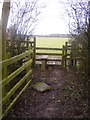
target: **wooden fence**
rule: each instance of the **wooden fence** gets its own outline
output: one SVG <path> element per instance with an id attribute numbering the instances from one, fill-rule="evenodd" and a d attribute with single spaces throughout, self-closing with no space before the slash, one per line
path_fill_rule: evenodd
<path id="1" fill-rule="evenodd" d="M 54 56 L 53 58 L 49 57 L 48 56 L 47 61 L 60 61 L 62 64 L 61 65 L 66 68 L 67 64 L 67 60 L 69 59 L 71 54 L 70 55 L 71 51 L 70 53 L 71 47 L 68 43 L 67 41 L 64 46 L 63 44 L 63 47 L 61 48 L 52 48 L 40 47 L 36 47 L 36 50 L 45 50 L 45 52 L 36 52 L 36 56 L 41 55 L 55 56 L 57 57 L 55 58 Z M 36 57 L 36 60 L 39 61 L 42 59 L 39 57 L 40 58 Z M 47 52 L 47 50 L 52 51 L 52 52 L 52 54 L 51 52 Z M 57 53 L 57 50 L 59 52 Z M 56 52 L 53 52 L 54 51 L 56 51 Z M 58 57 L 59 57 L 59 58 L 58 59 Z"/>
<path id="2" fill-rule="evenodd" d="M 42 61 L 41 60 L 40 56 L 38 59 L 37 57 L 38 55 L 42 56 L 40 55 L 56 56 L 58 56 L 61 58 L 52 59 L 48 57 L 47 61 L 60 61 L 62 66 L 66 69 L 68 65 L 70 65 L 76 68 L 78 67 L 76 66 L 82 66 L 82 63 L 86 63 L 85 60 L 86 62 L 85 58 L 74 56 L 76 55 L 72 53 L 72 47 L 68 42 L 64 43 L 66 44 L 61 47 L 63 48 L 54 48 L 40 47 L 36 47 L 36 36 L 35 38 L 34 36 L 32 41 L 30 41 L 30 36 L 26 36 L 22 37 L 19 41 L 19 38 L 14 40 L 7 40 L 7 49 L 8 47 L 7 53 L 11 54 L 10 55 L 10 56 L 14 56 L 26 51 L 29 46 L 34 49 L 34 53 L 33 60 L 35 64 L 37 60 L 38 61 Z M 41 50 L 39 51 L 46 50 L 43 52 L 37 52 L 37 50 Z M 82 71 L 84 70 L 82 69 L 86 69 L 84 66 L 83 67 L 79 67 L 83 70 Z M 51 51 L 53 52 L 47 52 L 47 50 Z M 56 53 L 54 52 L 52 51 L 56 51 Z M 58 50 L 58 54 L 57 52 Z M 15 52 L 16 51 L 18 52 Z M 13 52 L 15 53 L 12 53 Z"/>
<path id="3" fill-rule="evenodd" d="M 58 51 L 62 51 L 62 48 L 50 48 L 40 47 L 36 47 L 36 50 L 43 50 L 48 51 L 46 50 Z M 46 52 L 43 53 L 37 52 L 36 55 L 59 55 L 59 56 L 63 54 L 60 53 L 52 53 L 54 52 L 50 53 Z"/>
<path id="4" fill-rule="evenodd" d="M 36 64 L 36 60 L 41 60 L 41 58 L 39 59 L 36 58 L 37 55 L 46 55 L 59 56 L 62 58 L 60 59 L 53 59 L 49 58 L 46 60 L 51 61 L 61 61 L 61 66 L 62 64 L 63 68 L 67 69 L 68 64 L 67 63 L 69 60 L 69 65 L 76 67 L 78 67 L 78 64 L 83 67 L 81 67 L 80 67 L 83 74 L 84 72 L 85 74 L 87 68 L 86 65 L 86 58 L 81 58 L 74 56 L 73 52 L 72 54 L 72 49 L 71 45 L 66 42 L 65 45 L 62 46 L 62 48 L 50 48 L 36 47 L 36 38 L 34 37 L 33 41 L 29 41 L 29 38 L 26 39 L 26 42 L 24 39 L 23 43 L 25 43 L 22 50 L 21 48 L 22 48 L 21 44 L 22 44 L 21 40 L 19 44 L 15 43 L 13 47 L 12 43 L 13 45 L 13 42 L 9 43 L 9 40 L 7 44 L 8 48 L 11 47 L 10 49 L 7 49 L 7 53 L 11 54 L 9 55 L 11 56 L 7 59 L 1 62 L 0 63 L 0 67 L 2 66 L 3 79 L 0 84 L 1 86 L 2 84 L 2 104 L 3 116 L 5 116 L 9 111 L 12 107 L 16 101 L 20 96 L 22 93 L 27 87 L 30 83 L 30 75 L 32 71 L 31 67 L 32 63 Z M 42 50 L 61 51 L 58 53 L 49 53 L 45 51 L 44 53 L 37 53 L 36 50 Z M 13 48 L 17 50 L 18 51 L 17 55 L 11 53 L 13 49 Z M 8 70 L 14 66 L 19 66 L 14 69 L 8 72 Z M 18 46 L 15 48 L 16 44 Z M 87 74 L 83 75 L 85 76 Z M 22 52 L 23 49 L 23 54 Z M 12 67 L 10 67 L 11 65 Z M 14 57 L 11 57 L 12 56 Z M 83 66 L 82 65 L 83 63 Z"/>
<path id="5" fill-rule="evenodd" d="M 67 41 L 64 46 L 63 44 L 62 55 L 62 65 L 66 70 L 67 66 L 67 60 L 69 60 L 69 64 L 71 68 L 72 67 L 76 69 L 80 70 L 81 74 L 85 77 L 87 76 L 87 72 L 88 60 L 87 56 L 84 56 L 80 55 L 80 53 L 82 50 L 82 48 L 78 48 L 77 52 L 78 50 L 78 54 L 74 53 L 76 52 L 76 48 L 75 51 L 73 49 L 71 45 L 68 45 Z M 69 49 L 70 51 L 69 52 L 71 53 L 68 53 L 68 51 Z"/>
<path id="6" fill-rule="evenodd" d="M 64 43 L 66 44 L 61 47 L 63 48 L 52 48 L 40 47 L 36 47 L 36 50 L 45 50 L 45 52 L 40 53 L 42 52 L 36 52 L 36 56 L 37 56 L 39 55 L 43 55 L 54 56 L 59 56 L 61 59 L 56 58 L 55 60 L 54 58 L 52 59 L 48 57 L 47 60 L 48 61 L 61 61 L 62 64 L 61 64 L 63 68 L 67 69 L 68 66 L 72 67 L 76 69 L 79 69 L 85 78 L 87 75 L 87 71 L 88 61 L 86 60 L 89 60 L 85 57 L 79 56 L 80 55 L 76 56 L 75 53 L 76 55 L 75 51 L 72 50 L 72 48 L 71 44 L 70 44 L 67 42 Z M 41 61 L 41 57 L 37 58 L 37 57 L 36 58 L 37 61 Z M 52 53 L 48 52 L 47 51 L 47 50 L 51 50 L 52 52 Z M 57 53 L 53 53 L 53 52 L 54 51 L 59 51 L 59 53 L 55 52 Z M 81 51 L 82 48 L 79 48 L 78 51 Z"/>
<path id="7" fill-rule="evenodd" d="M 35 37 L 28 36 L 24 36 L 22 37 L 18 36 L 15 38 L 10 38 L 6 40 L 6 51 L 8 55 L 9 53 L 10 57 L 16 56 L 14 55 L 18 55 L 26 51 L 26 49 L 27 51 L 29 46 L 32 48 L 34 48 L 35 44 Z M 29 40 L 32 39 L 31 41 Z"/>
<path id="8" fill-rule="evenodd" d="M 63 45 L 62 50 L 62 65 L 66 70 L 67 66 L 67 61 L 69 60 L 70 62 L 71 58 L 71 45 L 68 44 L 68 42 L 65 42 L 65 45 Z"/>
<path id="9" fill-rule="evenodd" d="M 32 61 L 32 55 L 34 52 L 33 47 L 32 49 L 29 47 L 28 46 L 29 50 L 16 56 L 12 57 L 9 59 L 3 60 L 5 61 L 0 62 L 0 67 L 2 66 L 3 79 L 1 83 L 0 82 L 0 87 L 2 84 L 2 116 L 3 118 L 6 114 L 7 116 L 7 114 L 12 107 L 16 101 L 20 96 L 22 93 L 27 87 L 30 83 L 31 79 L 30 81 L 30 75 L 32 71 L 31 67 L 33 59 Z M 8 67 L 13 66 L 11 65 L 17 66 L 17 64 L 20 60 L 20 62 L 24 60 L 25 58 L 26 60 L 20 65 L 22 66 L 18 65 L 20 66 L 12 72 L 10 74 L 8 71 Z"/>
<path id="10" fill-rule="evenodd" d="M 83 50 L 84 49 L 80 48 L 77 50 L 78 52 L 77 53 L 79 54 L 74 53 L 76 52 L 76 49 L 75 52 L 71 46 L 71 66 L 77 70 L 79 70 L 82 75 L 83 78 L 82 79 L 84 80 L 89 78 L 87 78 L 88 74 L 88 70 L 87 72 L 88 68 L 88 56 L 87 55 L 83 55 L 83 52 L 81 56 L 81 53 Z M 88 53 L 88 52 L 84 50 L 85 51 L 84 52 Z"/>

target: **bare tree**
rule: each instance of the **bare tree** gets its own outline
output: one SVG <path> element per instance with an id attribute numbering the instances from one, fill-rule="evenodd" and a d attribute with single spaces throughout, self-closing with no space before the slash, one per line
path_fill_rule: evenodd
<path id="1" fill-rule="evenodd" d="M 16 31 L 16 33 L 23 34 L 33 34 L 33 32 L 37 24 L 39 18 L 40 12 L 41 14 L 41 9 L 45 7 L 46 6 L 42 4 L 40 0 L 23 0 L 25 1 L 20 0 L 16 1 L 17 0 L 12 0 L 11 5 L 10 15 L 9 20 L 9 26 L 14 26 L 14 28 Z"/>
<path id="2" fill-rule="evenodd" d="M 71 37 L 75 38 L 73 40 L 78 43 L 84 44 L 84 47 L 85 45 L 87 49 L 88 43 L 88 33 L 89 35 L 88 31 L 88 27 L 89 23 L 88 18 L 88 1 L 82 0 L 76 0 L 78 1 L 74 0 L 65 0 L 65 2 L 62 2 L 64 7 L 63 11 L 65 12 L 63 12 L 64 16 L 63 15 L 64 19 L 68 19 L 69 32 L 71 36 Z"/>
<path id="3" fill-rule="evenodd" d="M 81 67 L 85 68 L 84 69 L 79 71 L 82 72 L 82 77 L 83 75 L 82 79 L 83 85 L 83 94 L 85 98 L 88 91 L 87 87 L 88 88 L 87 84 L 89 84 L 90 78 L 90 0 L 88 0 L 88 1 L 85 0 L 65 0 L 65 2 L 63 2 L 64 10 L 63 8 L 64 19 L 68 19 L 69 32 L 72 38 L 71 37 L 72 51 L 72 55 L 73 53 L 72 57 L 75 56 L 73 57 L 78 57 L 82 59 L 82 62 Z M 89 9 L 88 11 L 88 2 L 89 1 Z M 90 115 L 90 110 L 89 113 Z"/>
<path id="4" fill-rule="evenodd" d="M 41 14 L 41 11 L 45 6 L 41 0 L 17 0 L 19 1 L 15 0 L 13 0 L 11 1 L 10 12 L 8 24 L 7 31 L 7 51 L 11 49 L 8 49 L 8 39 L 10 39 L 11 45 L 10 47 L 12 48 L 11 55 L 11 56 L 15 56 L 13 55 L 16 54 L 14 55 L 19 54 L 21 53 L 19 52 L 14 51 L 17 49 L 14 50 L 16 42 L 17 40 L 17 45 L 21 40 L 25 40 L 28 34 L 29 35 L 33 35 L 34 31 L 35 28 L 38 23 L 40 12 Z"/>
<path id="5" fill-rule="evenodd" d="M 87 17 L 87 10 L 88 2 L 84 0 L 80 1 L 82 0 L 76 0 L 78 1 L 73 0 L 69 0 L 64 4 L 65 6 L 65 10 L 66 12 L 65 13 L 67 14 L 69 21 L 69 32 L 72 34 L 76 34 L 77 35 L 79 33 L 83 33 L 81 32 L 87 31 L 87 24 L 88 26 Z"/>
<path id="6" fill-rule="evenodd" d="M 84 0 L 65 0 L 67 1 L 63 2 L 64 10 L 64 19 L 65 17 L 67 18 L 69 22 L 68 23 L 69 28 L 69 32 L 72 38 L 71 41 L 73 48 L 72 52 L 75 54 L 78 54 L 76 55 L 83 57 L 81 58 L 85 58 L 87 66 L 87 70 L 89 70 L 90 72 L 89 68 L 90 70 L 90 28 L 89 24 L 90 25 L 89 21 L 90 17 L 89 19 L 90 16 L 88 16 L 88 1 Z M 87 71 L 86 70 L 87 76 L 90 76 Z M 80 49 L 78 49 L 79 47 L 82 48 L 80 52 Z M 90 77 L 88 78 L 86 79 L 90 79 Z"/>

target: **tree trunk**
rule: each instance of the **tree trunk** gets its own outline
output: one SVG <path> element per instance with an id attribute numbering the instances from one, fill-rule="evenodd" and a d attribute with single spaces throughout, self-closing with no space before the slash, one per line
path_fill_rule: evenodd
<path id="1" fill-rule="evenodd" d="M 3 61 L 6 57 L 6 31 L 8 20 L 10 8 L 10 2 L 5 2 L 3 3 L 2 14 L 2 59 Z M 9 0 L 9 1 L 10 1 L 11 0 Z"/>

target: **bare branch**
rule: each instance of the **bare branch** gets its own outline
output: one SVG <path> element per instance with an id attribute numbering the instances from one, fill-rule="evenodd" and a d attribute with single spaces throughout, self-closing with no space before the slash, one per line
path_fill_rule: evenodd
<path id="1" fill-rule="evenodd" d="M 9 13 L 11 13 L 9 22 L 12 27 L 14 24 L 16 31 L 17 29 L 17 34 L 18 32 L 23 34 L 25 34 L 23 33 L 30 34 L 30 31 L 33 31 L 35 29 L 36 23 L 37 21 L 38 23 L 38 18 L 41 12 L 41 10 L 43 7 L 43 5 L 39 3 L 39 0 L 24 0 L 26 1 L 22 3 L 20 0 L 18 2 L 16 1 L 12 2 L 11 8 L 11 12 Z"/>

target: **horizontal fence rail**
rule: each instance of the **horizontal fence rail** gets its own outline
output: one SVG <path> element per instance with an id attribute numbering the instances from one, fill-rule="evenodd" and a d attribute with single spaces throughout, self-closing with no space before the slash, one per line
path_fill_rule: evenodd
<path id="1" fill-rule="evenodd" d="M 31 66 L 32 64 L 32 60 L 33 62 L 31 55 L 35 52 L 33 51 L 35 50 L 31 49 L 27 51 L 26 52 L 16 56 L 9 59 L 3 60 L 5 61 L 0 62 L 0 67 L 2 64 L 2 68 L 4 71 L 5 74 L 8 70 L 8 66 L 13 65 L 11 64 L 16 63 L 21 60 L 26 58 L 27 56 L 27 61 L 22 64 L 22 65 L 9 75 L 4 75 L 3 73 L 3 77 L 4 76 L 2 81 L 0 83 L 2 86 L 2 105 L 3 117 L 7 114 L 12 107 L 16 101 L 20 96 L 25 89 L 26 89 L 29 84 L 31 80 L 30 79 L 30 75 L 32 72 Z M 26 74 L 19 78 L 21 79 L 16 82 L 15 82 L 14 78 L 15 79 L 19 74 L 20 77 L 21 73 L 23 71 L 25 70 L 26 72 L 24 73 Z M 13 84 L 12 88 L 11 86 L 11 81 Z M 12 100 L 12 95 L 13 97 L 15 94 L 15 96 Z M 18 91 L 18 94 L 15 93 Z M 22 88 L 21 86 L 22 86 L 23 86 Z M 21 88 L 20 90 L 20 86 Z"/>
<path id="2" fill-rule="evenodd" d="M 33 71 L 30 70 L 18 83 L 10 90 L 4 98 L 2 102 L 4 104 L 8 101 L 6 100 L 10 100 L 9 99 L 15 92 L 21 85 L 27 78 L 31 73 Z"/>
<path id="3" fill-rule="evenodd" d="M 36 55 L 53 55 L 58 56 L 59 55 L 60 57 L 61 53 L 56 53 L 54 52 L 53 51 L 61 51 L 62 53 L 62 48 L 52 48 L 40 47 L 36 47 Z M 41 51 L 42 50 L 46 50 L 43 52 L 37 52 L 37 50 Z M 51 52 L 47 52 L 47 50 L 49 50 L 53 52 Z"/>
<path id="4" fill-rule="evenodd" d="M 2 81 L 2 85 L 6 85 L 7 84 L 12 80 L 19 74 L 32 63 L 32 60 L 29 61 L 25 63 L 19 68 L 14 72 L 10 74 L 7 78 Z"/>
<path id="5" fill-rule="evenodd" d="M 52 56 L 56 55 L 60 55 L 59 56 L 63 54 L 57 53 L 47 53 L 43 52 L 45 53 L 36 53 L 36 55 L 54 55 Z"/>
<path id="6" fill-rule="evenodd" d="M 50 48 L 40 47 L 36 47 L 37 50 L 62 50 L 62 48 Z"/>
<path id="7" fill-rule="evenodd" d="M 17 100 L 25 90 L 29 85 L 31 81 L 29 81 L 19 93 L 15 98 L 13 101 L 5 111 L 4 115 L 3 113 L 3 118 L 5 114 L 6 116 L 9 110 L 10 110 Z"/>
<path id="8" fill-rule="evenodd" d="M 14 63 L 24 58 L 29 55 L 34 51 L 32 50 L 28 50 L 30 51 L 26 51 L 26 52 L 16 56 L 11 58 L 7 60 L 2 61 L 0 64 L 2 64 L 2 67 L 6 66 L 10 66 L 9 65 Z"/>
<path id="9" fill-rule="evenodd" d="M 52 61 L 56 61 L 56 62 L 60 61 L 62 64 L 61 65 L 66 68 L 66 65 L 67 65 L 66 63 L 68 59 L 70 59 L 70 56 L 71 56 L 71 45 L 70 44 L 68 44 L 68 42 L 65 43 L 65 45 L 62 46 L 62 48 L 48 48 L 48 47 L 36 47 L 36 56 L 39 56 L 39 55 L 42 56 L 42 55 L 48 55 L 48 57 L 47 57 L 47 61 L 51 61 L 52 62 Z M 41 61 L 41 58 L 40 57 L 36 57 L 36 59 L 37 61 Z M 57 56 L 55 58 L 52 58 L 50 56 Z M 42 50 L 45 50 L 45 51 L 42 51 Z M 68 51 L 70 51 L 69 54 Z M 57 58 L 57 57 L 60 57 L 60 58 Z M 51 51 L 50 53 L 49 51 Z M 50 50 L 48 51 L 48 50 Z M 39 51 L 38 50 L 39 50 Z M 48 52 L 47 51 L 48 51 Z M 56 59 L 55 59 L 56 58 Z M 38 63 L 38 62 L 37 63 Z"/>

